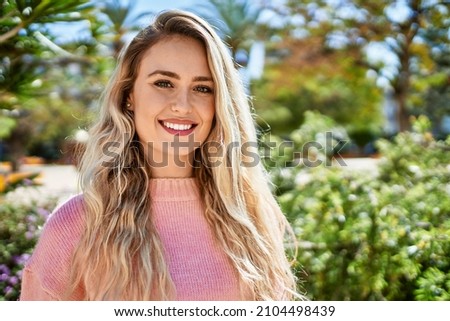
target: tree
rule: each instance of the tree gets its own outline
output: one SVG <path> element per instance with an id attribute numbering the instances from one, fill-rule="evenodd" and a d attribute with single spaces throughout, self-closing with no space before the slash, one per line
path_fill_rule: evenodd
<path id="1" fill-rule="evenodd" d="M 73 22 L 83 19 L 82 14 L 89 12 L 91 7 L 86 0 L 52 1 L 16 0 L 16 1 L 3 1 L 0 11 L 1 15 L 0 22 L 0 79 L 0 110 L 2 110 L 1 122 L 8 124 L 9 130 L 2 133 L 7 139 L 12 157 L 13 170 L 17 170 L 19 163 L 19 158 L 24 155 L 23 140 L 28 138 L 31 130 L 25 117 L 34 106 L 38 105 L 39 98 L 46 95 L 41 86 L 42 82 L 41 78 L 48 68 L 48 61 L 56 57 L 66 60 L 78 60 L 79 58 L 71 54 L 56 44 L 50 31 L 50 26 L 57 22 Z"/>
<path id="2" fill-rule="evenodd" d="M 137 2 L 129 1 L 124 5 L 118 0 L 113 0 L 105 3 L 104 5 L 100 6 L 100 12 L 106 16 L 107 20 L 106 22 L 109 27 L 108 33 L 112 35 L 111 41 L 114 57 L 117 58 L 124 45 L 124 36 L 130 32 L 139 30 L 139 27 L 135 25 L 136 21 L 143 17 L 150 15 L 152 12 L 148 11 L 142 12 L 136 15 L 132 13 Z"/>
<path id="3" fill-rule="evenodd" d="M 392 2 L 387 0 L 377 1 L 372 0 L 312 1 L 307 0 L 300 3 L 296 1 L 288 1 L 289 12 L 301 15 L 305 20 L 305 28 L 309 33 L 322 36 L 324 46 L 328 46 L 338 40 L 340 46 L 359 49 L 361 63 L 365 64 L 368 69 L 374 70 L 389 80 L 398 109 L 397 117 L 400 130 L 403 131 L 409 129 L 409 110 L 411 103 L 409 99 L 412 92 L 412 81 L 414 75 L 434 72 L 434 63 L 427 68 L 423 62 L 433 57 L 433 51 L 437 48 L 432 42 L 426 41 L 427 35 L 431 29 L 439 33 L 441 42 L 440 47 L 448 47 L 449 41 L 447 34 L 450 22 L 447 18 L 448 12 L 448 1 L 425 1 L 417 0 Z M 379 41 L 389 48 L 396 58 L 395 70 L 388 75 L 382 65 L 376 65 L 364 58 L 367 45 Z"/>
<path id="4" fill-rule="evenodd" d="M 253 84 L 252 91 L 255 97 L 254 105 L 259 117 L 259 124 L 264 130 L 266 121 L 270 126 L 273 134 L 285 136 L 300 126 L 304 120 L 304 113 L 309 110 L 315 110 L 333 119 L 341 125 L 345 126 L 351 136 L 359 135 L 374 136 L 378 134 L 381 126 L 381 115 L 379 107 L 382 96 L 381 90 L 375 86 L 374 80 L 366 77 L 366 70 L 357 63 L 357 54 L 351 51 L 326 50 L 322 45 L 319 37 L 310 37 L 303 39 L 295 39 L 291 37 L 284 37 L 282 41 L 270 45 L 267 54 L 269 58 L 263 78 Z M 367 143 L 368 138 L 361 145 Z"/>
<path id="5" fill-rule="evenodd" d="M 0 52 L 4 58 L 0 61 L 0 124 L 3 125 L 0 136 L 7 145 L 14 171 L 18 168 L 20 158 L 28 151 L 51 160 L 65 158 L 64 148 L 71 140 L 74 131 L 85 126 L 89 120 L 90 112 L 114 66 L 116 59 L 125 43 L 124 35 L 137 29 L 135 21 L 150 13 L 133 14 L 135 3 L 131 1 L 124 5 L 118 0 L 109 1 L 105 3 L 90 3 L 86 0 L 56 1 L 26 1 L 5 1 L 1 9 L 2 17 L 0 21 Z M 50 30 L 57 27 L 56 22 L 74 22 L 82 20 L 87 28 L 64 43 L 56 39 Z"/>
<path id="6" fill-rule="evenodd" d="M 215 25 L 224 40 L 229 44 L 232 55 L 235 60 L 239 60 L 236 53 L 240 50 L 249 50 L 252 42 L 259 38 L 264 38 L 269 30 L 262 24 L 257 22 L 264 8 L 255 4 L 248 0 L 242 0 L 238 1 L 232 0 L 208 0 L 206 5 L 201 7 L 211 12 L 208 13 L 198 12 L 199 14 L 204 15 L 211 24 Z"/>

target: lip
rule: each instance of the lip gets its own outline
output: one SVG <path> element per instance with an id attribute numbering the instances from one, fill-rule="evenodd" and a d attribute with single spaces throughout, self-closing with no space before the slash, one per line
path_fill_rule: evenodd
<path id="1" fill-rule="evenodd" d="M 162 119 L 157 121 L 159 122 L 159 123 L 164 130 L 169 133 L 173 135 L 186 136 L 191 134 L 195 129 L 198 124 L 190 120 L 184 119 Z M 164 125 L 165 122 L 174 124 L 179 125 L 192 125 L 192 127 L 188 129 L 184 130 L 180 129 L 176 129 L 170 128 Z"/>

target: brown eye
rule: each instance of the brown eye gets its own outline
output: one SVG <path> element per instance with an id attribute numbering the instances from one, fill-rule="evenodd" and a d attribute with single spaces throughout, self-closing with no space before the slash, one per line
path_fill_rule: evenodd
<path id="1" fill-rule="evenodd" d="M 161 88 L 173 88 L 173 85 L 168 81 L 164 80 L 161 80 L 154 82 L 154 85 Z"/>
<path id="2" fill-rule="evenodd" d="M 213 89 L 207 86 L 196 86 L 194 90 L 199 92 L 202 93 L 213 93 Z"/>

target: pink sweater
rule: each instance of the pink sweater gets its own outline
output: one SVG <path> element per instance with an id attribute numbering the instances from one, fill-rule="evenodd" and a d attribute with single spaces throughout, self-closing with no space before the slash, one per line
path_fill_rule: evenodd
<path id="1" fill-rule="evenodd" d="M 152 179 L 150 188 L 153 199 L 153 208 L 152 215 L 163 244 L 170 273 L 176 288 L 177 293 L 176 300 L 242 300 L 237 272 L 224 252 L 219 246 L 204 216 L 204 211 L 198 189 L 193 178 L 181 179 Z M 84 228 L 82 195 L 78 195 L 70 199 L 57 209 L 46 224 L 33 254 L 24 269 L 22 283 L 21 300 L 60 300 L 67 286 L 70 273 L 71 256 Z M 74 299 L 81 298 L 82 292 L 75 294 Z"/>

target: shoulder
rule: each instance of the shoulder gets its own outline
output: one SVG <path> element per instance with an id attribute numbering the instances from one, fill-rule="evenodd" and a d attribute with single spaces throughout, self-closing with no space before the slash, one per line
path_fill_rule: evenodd
<path id="1" fill-rule="evenodd" d="M 56 232 L 61 229 L 72 234 L 77 232 L 81 232 L 80 228 L 84 223 L 84 201 L 82 193 L 77 195 L 73 196 L 55 208 L 53 212 L 50 216 L 44 227 L 44 232 Z"/>
<path id="2" fill-rule="evenodd" d="M 70 198 L 61 204 L 52 212 L 44 226 L 38 243 L 36 248 L 51 246 L 53 247 L 77 241 L 81 235 L 84 225 L 85 218 L 84 215 L 84 203 L 82 194 L 78 194 Z"/>
<path id="3" fill-rule="evenodd" d="M 70 250 L 69 246 L 75 244 L 81 236 L 84 226 L 84 203 L 82 194 L 79 194 L 70 198 L 55 209 L 45 224 L 41 235 L 35 250 L 35 252 L 47 250 L 56 254 Z"/>
<path id="4" fill-rule="evenodd" d="M 80 194 L 70 198 L 55 209 L 44 226 L 41 235 L 32 255 L 25 267 L 26 270 L 33 273 L 39 280 L 45 290 L 55 297 L 65 289 L 70 275 L 70 270 L 72 255 L 76 246 L 80 239 L 83 231 L 85 222 L 84 215 L 84 207 L 83 196 Z"/>

